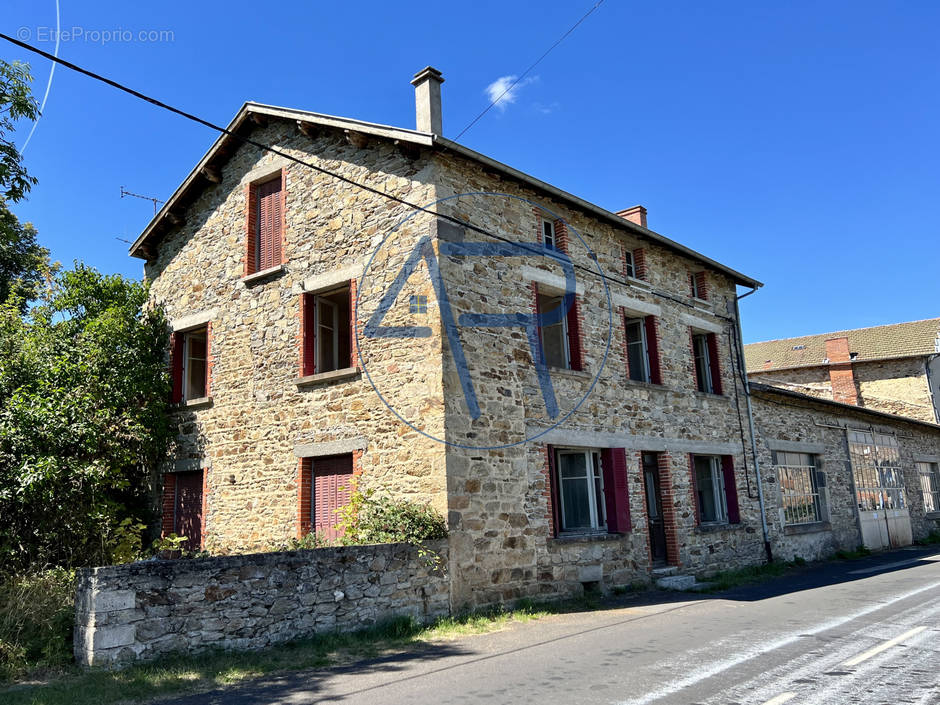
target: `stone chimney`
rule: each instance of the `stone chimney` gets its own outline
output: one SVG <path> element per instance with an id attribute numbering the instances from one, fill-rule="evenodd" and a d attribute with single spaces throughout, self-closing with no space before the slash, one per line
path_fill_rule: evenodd
<path id="1" fill-rule="evenodd" d="M 647 209 L 641 205 L 637 205 L 627 209 L 619 211 L 616 214 L 621 217 L 643 227 L 647 227 Z"/>
<path id="2" fill-rule="evenodd" d="M 826 340 L 826 355 L 828 359 L 830 381 L 834 401 L 858 406 L 858 396 L 852 361 L 847 336 Z"/>
<path id="3" fill-rule="evenodd" d="M 441 72 L 430 66 L 428 66 L 416 74 L 411 82 L 415 87 L 416 115 L 416 131 L 442 135 L 442 118 L 441 85 L 444 81 Z"/>

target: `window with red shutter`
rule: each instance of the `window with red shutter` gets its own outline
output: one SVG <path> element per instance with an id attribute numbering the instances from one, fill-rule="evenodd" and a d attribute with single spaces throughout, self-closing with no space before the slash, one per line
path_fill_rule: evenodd
<path id="1" fill-rule="evenodd" d="M 723 480 L 726 497 L 727 513 L 727 518 L 729 523 L 734 524 L 740 523 L 740 514 L 737 487 L 734 472 L 733 456 L 727 455 L 721 457 Z"/>
<path id="2" fill-rule="evenodd" d="M 282 254 L 281 249 L 283 221 L 283 191 L 282 176 L 280 173 L 275 179 L 251 186 L 251 199 L 255 202 L 249 205 L 249 212 L 255 214 L 255 221 L 253 225 L 254 246 L 249 248 L 249 255 L 253 249 L 254 261 L 250 263 L 249 273 L 260 271 L 282 264 Z"/>
<path id="3" fill-rule="evenodd" d="M 662 384 L 662 378 L 660 356 L 658 345 L 659 341 L 658 322 L 655 316 L 649 315 L 644 318 L 644 324 L 646 335 L 646 343 L 648 355 L 649 369 L 650 377 L 649 381 L 654 384 Z"/>
<path id="4" fill-rule="evenodd" d="M 710 367 L 711 389 L 712 393 L 720 395 L 723 392 L 719 359 L 718 340 L 717 334 L 709 333 L 707 337 L 708 355 L 708 362 Z"/>
<path id="5" fill-rule="evenodd" d="M 631 522 L 628 487 L 626 451 L 624 448 L 610 448 L 602 450 L 601 459 L 603 473 L 605 501 L 607 512 L 607 528 L 610 533 L 625 533 L 631 530 Z"/>
<path id="6" fill-rule="evenodd" d="M 337 455 L 311 458 L 309 465 L 311 476 L 311 512 L 310 525 L 312 530 L 326 539 L 337 539 L 343 534 L 338 526 L 340 519 L 338 511 L 349 503 L 352 491 L 353 477 L 353 459 L 352 454 Z"/>
<path id="7" fill-rule="evenodd" d="M 171 403 L 180 403 L 183 399 L 183 373 L 184 339 L 183 334 L 175 332 L 171 334 L 170 343 L 170 351 L 171 389 Z"/>

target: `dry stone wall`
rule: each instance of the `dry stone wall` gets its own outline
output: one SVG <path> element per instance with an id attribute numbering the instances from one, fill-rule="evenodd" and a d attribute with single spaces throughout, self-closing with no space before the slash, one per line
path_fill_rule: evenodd
<path id="1" fill-rule="evenodd" d="M 401 544 L 325 548 L 313 550 L 172 561 L 150 561 L 80 571 L 76 599 L 75 658 L 82 665 L 115 665 L 150 659 L 173 652 L 191 653 L 208 648 L 251 650 L 324 632 L 360 629 L 392 617 L 406 615 L 425 621 L 449 613 L 449 582 L 447 576 L 447 542 L 429 542 L 425 548 L 441 558 L 435 563 L 413 546 Z"/>

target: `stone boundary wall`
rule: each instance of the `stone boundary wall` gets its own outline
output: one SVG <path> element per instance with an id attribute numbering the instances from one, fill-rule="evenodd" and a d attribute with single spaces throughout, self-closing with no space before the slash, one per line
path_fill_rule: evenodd
<path id="1" fill-rule="evenodd" d="M 425 620 L 450 613 L 447 541 L 433 541 L 425 546 L 442 558 L 436 566 L 409 544 L 355 546 L 174 561 L 151 561 L 81 570 L 78 577 L 74 647 L 76 661 L 84 666 L 125 664 L 173 652 L 189 652 L 209 648 L 252 650 L 322 632 L 363 628 L 391 617 L 405 615 Z"/>

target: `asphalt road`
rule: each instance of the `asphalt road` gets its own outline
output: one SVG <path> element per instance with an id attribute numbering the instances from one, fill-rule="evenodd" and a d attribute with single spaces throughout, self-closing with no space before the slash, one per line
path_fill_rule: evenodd
<path id="1" fill-rule="evenodd" d="M 337 668 L 301 672 L 169 701 L 177 705 L 239 705 L 329 703 L 381 705 L 524 703 L 579 705 L 713 704 L 800 705 L 839 703 L 939 705 L 940 697 L 940 552 L 906 549 L 861 560 L 816 567 L 783 579 L 714 596 L 651 593 L 602 611 L 553 616 L 501 632 L 458 639 L 411 652 Z"/>

